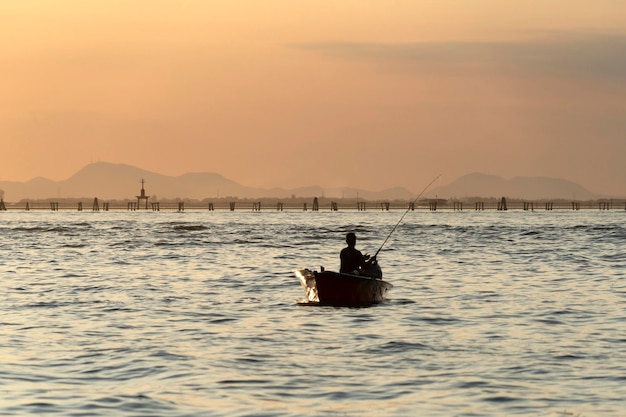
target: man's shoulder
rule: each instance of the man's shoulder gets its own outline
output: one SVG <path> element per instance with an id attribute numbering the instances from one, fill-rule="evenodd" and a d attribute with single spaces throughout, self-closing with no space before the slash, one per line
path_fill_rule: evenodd
<path id="1" fill-rule="evenodd" d="M 344 254 L 361 254 L 361 252 L 355 248 L 347 247 L 346 247 L 342 249 L 341 253 Z"/>

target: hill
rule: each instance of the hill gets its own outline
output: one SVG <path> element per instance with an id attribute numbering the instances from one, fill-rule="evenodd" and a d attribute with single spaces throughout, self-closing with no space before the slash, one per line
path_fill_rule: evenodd
<path id="1" fill-rule="evenodd" d="M 291 189 L 275 188 L 267 189 L 248 187 L 226 178 L 216 173 L 189 173 L 173 177 L 152 172 L 128 165 L 97 162 L 88 165 L 66 180 L 56 182 L 41 177 L 25 182 L 0 182 L 0 197 L 8 201 L 14 201 L 59 198 L 98 198 L 104 200 L 118 200 L 133 199 L 139 194 L 141 187 L 141 179 L 145 180 L 146 194 L 155 199 L 201 199 L 226 197 L 249 198 L 257 198 L 270 197 L 279 198 L 324 196 L 334 198 L 353 198 L 357 196 L 362 199 L 377 200 L 410 199 L 413 195 L 404 188 L 395 188 L 379 191 L 371 191 L 354 188 L 325 188 L 314 186 Z"/>
<path id="2" fill-rule="evenodd" d="M 231 197 L 242 198 L 261 198 L 322 197 L 388 201 L 399 200 L 411 201 L 415 198 L 415 194 L 403 188 L 393 188 L 377 191 L 373 191 L 355 188 L 323 188 L 319 186 L 311 186 L 292 189 L 276 188 L 266 189 L 249 187 L 226 178 L 216 173 L 189 173 L 178 176 L 167 176 L 127 165 L 99 162 L 88 165 L 66 180 L 56 182 L 43 178 L 36 178 L 27 182 L 0 182 L 0 198 L 13 202 L 54 198 L 98 198 L 104 200 L 132 200 L 139 194 L 141 187 L 141 179 L 145 180 L 146 193 L 154 199 L 195 199 L 199 200 Z M 475 197 L 480 198 L 498 198 L 503 197 L 530 200 L 553 199 L 584 200 L 593 200 L 603 198 L 568 180 L 543 177 L 518 177 L 507 180 L 498 176 L 481 173 L 472 173 L 459 178 L 450 184 L 433 189 L 426 193 L 425 197 L 453 198 L 462 199 Z"/>
<path id="3" fill-rule="evenodd" d="M 594 200 L 604 197 L 593 193 L 579 185 L 568 180 L 543 177 L 518 177 L 507 180 L 498 176 L 479 173 L 473 173 L 464 176 L 445 186 L 438 187 L 427 194 L 431 197 L 437 196 L 441 198 L 455 198 L 462 199 L 472 197 L 495 198 L 503 197 L 530 200 L 555 199 L 582 200 Z"/>

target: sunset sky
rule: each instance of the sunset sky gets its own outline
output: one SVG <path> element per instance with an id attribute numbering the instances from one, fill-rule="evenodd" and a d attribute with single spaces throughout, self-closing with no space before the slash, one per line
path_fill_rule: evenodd
<path id="1" fill-rule="evenodd" d="M 495 0 L 207 0 L 203 1 L 125 0 L 67 0 L 45 1 L 22 0 L 0 2 L 0 180 L 25 181 L 39 176 L 57 180 L 66 179 L 91 162 L 124 163 L 171 176 L 191 172 L 216 172 L 242 184 L 256 187 L 349 186 L 376 190 L 400 185 L 418 193 L 436 174 L 443 174 L 442 185 L 475 171 L 507 177 L 545 176 L 569 179 L 597 193 L 626 196 L 626 1 L 527 0 L 522 2 Z"/>

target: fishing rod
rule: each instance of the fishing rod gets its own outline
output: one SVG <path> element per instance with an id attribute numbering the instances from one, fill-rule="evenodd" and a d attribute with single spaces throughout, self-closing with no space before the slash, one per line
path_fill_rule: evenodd
<path id="1" fill-rule="evenodd" d="M 383 247 L 393 233 L 409 211 L 411 206 L 415 204 L 416 202 L 427 189 L 437 180 L 443 175 L 439 174 L 426 186 L 412 202 L 396 224 L 386 238 L 380 247 L 372 258 L 375 259 L 380 251 L 381 251 Z"/>

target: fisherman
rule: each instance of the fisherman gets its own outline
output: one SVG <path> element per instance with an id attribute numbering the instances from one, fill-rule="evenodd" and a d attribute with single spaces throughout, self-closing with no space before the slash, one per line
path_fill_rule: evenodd
<path id="1" fill-rule="evenodd" d="M 356 274 L 357 275 L 364 271 L 375 259 L 370 260 L 370 254 L 363 255 L 360 251 L 355 248 L 356 242 L 356 234 L 351 232 L 346 234 L 346 242 L 348 246 L 341 251 L 340 256 L 341 264 L 340 269 L 340 273 Z"/>

